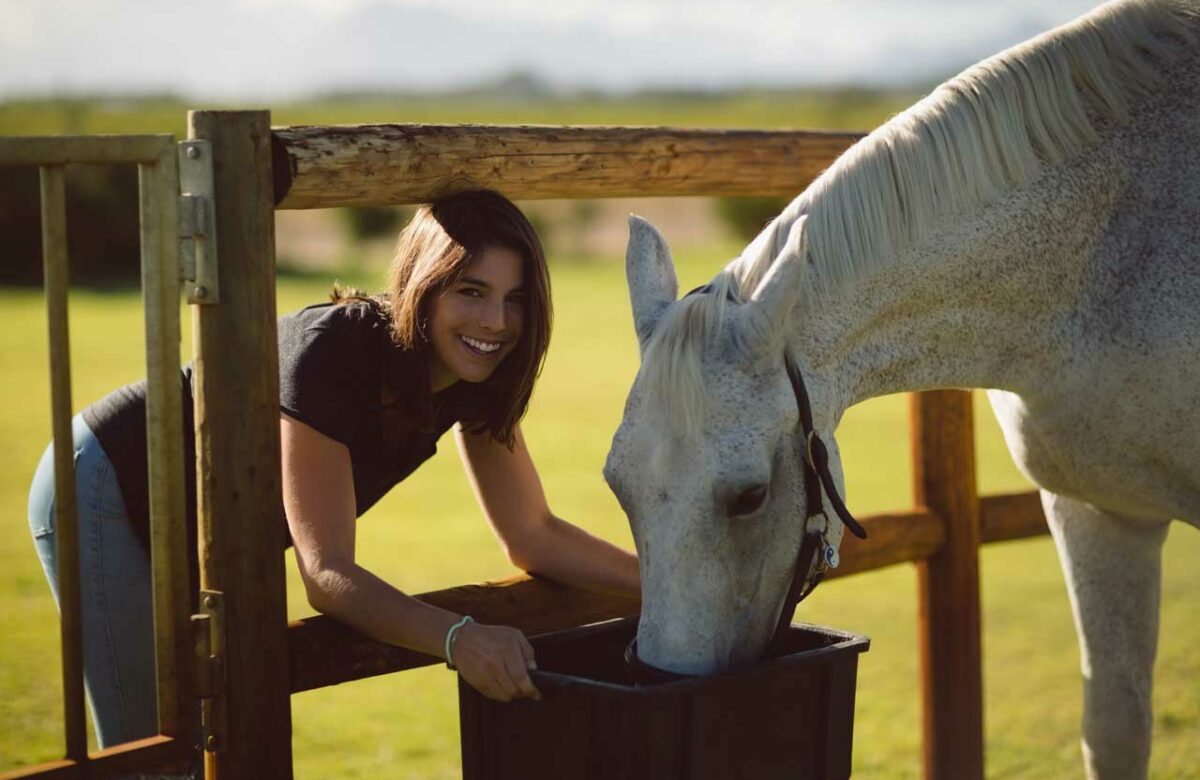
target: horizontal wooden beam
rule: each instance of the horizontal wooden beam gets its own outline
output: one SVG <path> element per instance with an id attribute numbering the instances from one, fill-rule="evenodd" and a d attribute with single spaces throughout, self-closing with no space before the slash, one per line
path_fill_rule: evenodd
<path id="1" fill-rule="evenodd" d="M 519 575 L 501 581 L 457 587 L 419 595 L 419 600 L 462 614 L 470 614 L 480 623 L 510 625 L 530 636 L 638 613 L 641 604 L 635 599 L 584 591 L 540 578 Z M 293 693 L 364 678 L 441 663 L 441 659 L 414 651 L 377 642 L 328 617 L 318 615 L 291 623 L 288 632 L 291 667 L 291 689 Z"/>
<path id="2" fill-rule="evenodd" d="M 867 539 L 861 540 L 849 534 L 844 535 L 839 551 L 840 565 L 827 573 L 826 579 L 832 579 L 877 569 L 894 564 L 917 561 L 935 553 L 944 544 L 945 532 L 941 517 L 923 509 L 911 512 L 876 515 L 859 519 L 860 523 L 867 532 Z"/>
<path id="3" fill-rule="evenodd" d="M 637 613 L 640 606 L 634 599 L 588 592 L 542 579 L 521 575 L 496 582 L 464 586 L 419 595 L 420 600 L 463 614 L 471 614 L 481 622 L 514 626 L 531 636 Z M 349 681 L 440 663 L 438 658 L 372 640 L 334 620 L 320 615 L 291 623 L 288 633 L 291 662 L 291 691 L 295 693 Z M 914 512 L 882 514 L 859 519 L 869 535 L 865 541 L 846 535 L 840 548 L 841 564 L 826 576 L 829 580 L 897 564 L 925 559 L 937 552 L 944 543 L 945 531 L 941 517 L 921 508 Z M 982 536 L 984 543 L 1017 539 L 1047 533 L 1036 493 L 988 496 L 981 500 Z"/>
<path id="4" fill-rule="evenodd" d="M 158 735 L 91 753 L 85 763 L 67 760 L 53 761 L 0 774 L 0 780 L 22 780 L 35 778 L 39 780 L 102 780 L 109 778 L 125 777 L 138 772 L 153 772 L 179 773 L 189 771 L 194 754 L 194 739 L 184 740 Z"/>
<path id="5" fill-rule="evenodd" d="M 983 543 L 1007 541 L 1049 534 L 1038 492 L 1029 491 L 1021 493 L 993 495 L 981 498 L 981 539 Z"/>
<path id="6" fill-rule="evenodd" d="M 458 587 L 417 596 L 423 601 L 462 614 L 470 614 L 480 622 L 513 626 L 532 636 L 604 620 L 637 614 L 641 605 L 635 599 L 589 592 L 541 579 L 522 575 L 496 582 Z M 291 663 L 291 689 L 294 693 L 442 662 L 438 658 L 374 641 L 330 618 L 318 615 L 291 623 L 288 634 Z M 944 534 L 939 519 L 926 511 L 868 517 L 861 520 L 870 538 L 843 542 L 841 565 L 831 576 L 842 576 L 928 556 L 939 547 Z"/>
<path id="7" fill-rule="evenodd" d="M 426 202 L 455 191 L 475 187 L 494 188 L 515 199 L 681 196 L 795 196 L 863 134 L 849 132 L 729 130 L 617 127 L 436 125 L 282 126 L 273 129 L 277 209 L 301 209 L 340 206 L 375 206 Z"/>
<path id="8" fill-rule="evenodd" d="M 15 165 L 58 165 L 80 163 L 155 163 L 166 149 L 174 145 L 174 137 L 169 135 L 91 135 L 87 136 L 0 137 L 0 166 Z"/>

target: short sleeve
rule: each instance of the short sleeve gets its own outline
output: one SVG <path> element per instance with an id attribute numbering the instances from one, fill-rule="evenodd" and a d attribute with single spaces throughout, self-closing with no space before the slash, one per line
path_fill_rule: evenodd
<path id="1" fill-rule="evenodd" d="M 369 381 L 368 371 L 371 364 L 361 341 L 345 331 L 320 327 L 308 327 L 280 340 L 280 403 L 282 411 L 327 436 L 349 446 L 369 410 L 379 402 L 372 404 L 367 392 Z"/>

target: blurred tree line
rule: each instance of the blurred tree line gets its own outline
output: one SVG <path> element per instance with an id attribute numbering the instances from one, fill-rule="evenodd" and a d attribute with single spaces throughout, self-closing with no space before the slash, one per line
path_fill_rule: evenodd
<path id="1" fill-rule="evenodd" d="M 71 279 L 73 283 L 105 286 L 135 284 L 140 274 L 137 171 L 135 166 L 89 165 L 72 165 L 66 167 L 66 209 Z M 5 257 L 0 264 L 0 285 L 39 285 L 42 281 L 41 214 L 39 172 L 35 166 L 0 167 L 0 243 Z"/>
<path id="2" fill-rule="evenodd" d="M 748 242 L 752 239 L 776 216 L 786 207 L 791 199 L 779 197 L 746 197 L 736 198 L 729 197 L 715 199 L 715 205 L 717 214 L 734 234 Z"/>

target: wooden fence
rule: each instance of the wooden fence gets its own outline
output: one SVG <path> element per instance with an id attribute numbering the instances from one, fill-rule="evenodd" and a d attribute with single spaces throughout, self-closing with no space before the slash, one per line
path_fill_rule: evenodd
<path id="1" fill-rule="evenodd" d="M 202 590 L 219 599 L 224 684 L 208 684 L 206 766 L 209 778 L 291 777 L 291 693 L 437 663 L 440 659 L 375 642 L 321 615 L 287 625 L 282 550 L 284 527 L 261 519 L 273 517 L 280 501 L 273 209 L 420 203 L 468 186 L 494 187 L 514 199 L 689 195 L 795 195 L 859 136 L 850 133 L 668 130 L 643 128 L 507 127 L 402 125 L 270 128 L 268 112 L 191 112 L 188 136 L 210 142 L 214 159 L 215 227 L 220 240 L 219 304 L 195 307 L 197 468 Z M 870 540 L 846 539 L 837 577 L 910 561 L 918 564 L 925 777 L 937 780 L 983 779 L 983 727 L 978 546 L 1047 532 L 1036 493 L 982 497 L 976 491 L 970 396 L 957 390 L 914 394 L 911 406 L 915 509 L 863 518 Z M 487 622 L 513 625 L 532 635 L 637 612 L 635 601 L 583 592 L 527 576 L 424 594 L 419 598 Z M 31 768 L 12 777 L 51 776 Z"/>

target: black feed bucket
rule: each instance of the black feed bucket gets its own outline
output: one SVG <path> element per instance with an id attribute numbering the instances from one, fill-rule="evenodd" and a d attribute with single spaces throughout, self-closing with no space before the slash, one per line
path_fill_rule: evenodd
<path id="1" fill-rule="evenodd" d="M 547 635 L 533 640 L 540 670 L 530 675 L 543 696 L 542 701 L 523 700 L 505 704 L 483 698 L 459 677 L 463 780 L 575 780 L 736 778 L 838 780 L 849 777 L 858 655 L 870 647 L 867 638 L 817 626 L 793 624 L 778 658 L 745 670 L 648 686 L 635 686 L 625 668 L 622 653 L 636 631 L 636 619 L 624 619 Z"/>

